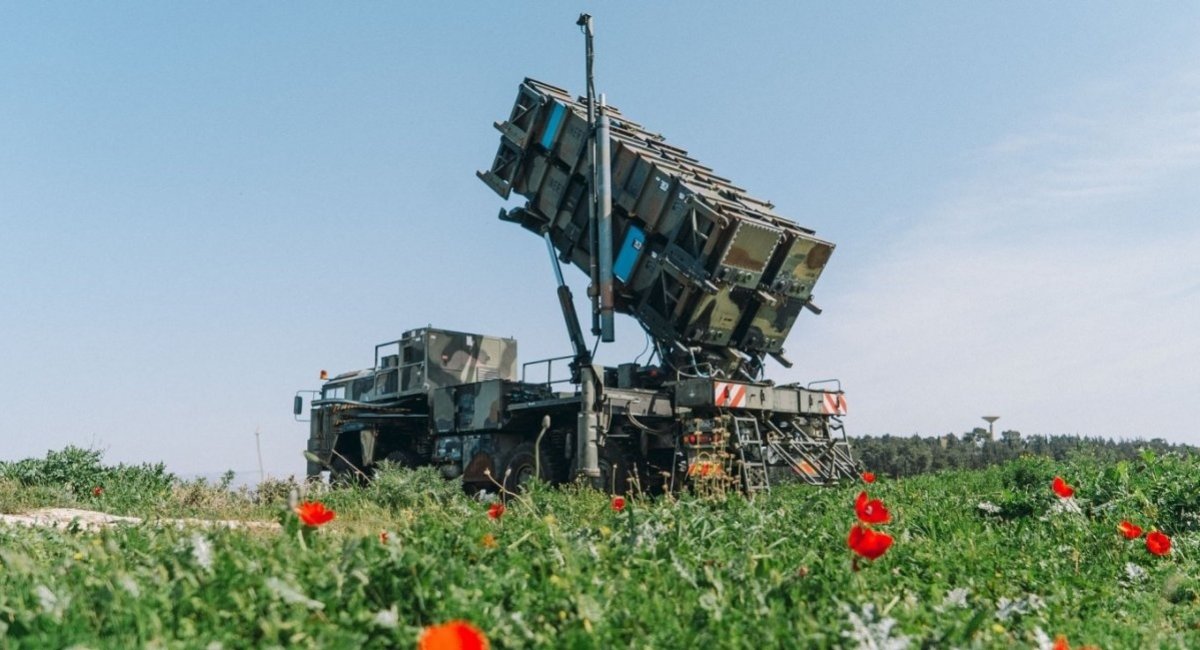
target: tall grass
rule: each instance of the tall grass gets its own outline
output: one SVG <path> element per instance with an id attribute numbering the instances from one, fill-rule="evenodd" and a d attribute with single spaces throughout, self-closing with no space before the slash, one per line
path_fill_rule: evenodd
<path id="1" fill-rule="evenodd" d="M 884 528 L 897 539 L 887 554 L 854 570 L 846 541 L 860 484 L 827 489 L 782 486 L 748 504 L 742 497 L 634 499 L 617 513 L 606 496 L 588 489 L 534 486 L 496 519 L 488 518 L 486 505 L 430 471 L 384 470 L 370 486 L 344 489 L 310 488 L 307 495 L 338 511 L 338 517 L 306 540 L 281 532 L 173 529 L 150 524 L 90 532 L 0 528 L 0 647 L 87 647 L 412 647 L 423 626 L 452 619 L 469 619 L 487 633 L 494 647 L 592 648 L 957 647 L 1034 647 L 1062 633 L 1076 646 L 1200 648 L 1196 459 L 1149 456 L 1116 465 L 1080 457 L 1064 463 L 1029 458 L 985 471 L 946 473 L 864 486 L 887 504 L 894 520 Z M 1123 518 L 1172 534 L 1174 549 L 1165 558 L 1149 554 L 1142 540 L 1126 541 L 1115 529 Z M 1050 480 L 1061 475 L 1077 488 L 1070 508 L 1050 491 Z M 287 511 L 282 498 L 251 506 L 264 515 Z"/>

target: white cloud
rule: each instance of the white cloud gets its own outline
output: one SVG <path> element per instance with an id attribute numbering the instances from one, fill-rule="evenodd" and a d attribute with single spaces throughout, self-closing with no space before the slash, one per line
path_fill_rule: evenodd
<path id="1" fill-rule="evenodd" d="M 1200 75 L 1188 73 L 1155 81 L 1129 80 L 1098 91 L 1081 91 L 1075 109 L 1062 111 L 1025 132 L 1012 133 L 978 153 L 973 175 L 916 220 L 887 257 L 860 272 L 852 291 L 828 304 L 832 318 L 821 325 L 825 344 L 811 364 L 839 369 L 851 392 L 852 432 L 936 434 L 976 426 L 986 411 L 1001 414 L 1000 427 L 1036 432 L 1172 438 L 1200 443 L 1195 395 L 1200 392 L 1200 374 L 1194 370 L 1200 351 L 1200 147 Z"/>

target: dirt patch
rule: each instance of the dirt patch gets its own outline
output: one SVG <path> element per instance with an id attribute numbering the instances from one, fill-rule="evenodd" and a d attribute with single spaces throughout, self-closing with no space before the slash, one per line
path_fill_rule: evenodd
<path id="1" fill-rule="evenodd" d="M 23 514 L 0 514 L 0 524 L 17 525 L 66 529 L 74 525 L 83 530 L 93 530 L 118 525 L 139 525 L 148 521 L 138 517 L 116 515 L 95 511 L 71 508 L 43 508 Z M 259 521 L 223 520 L 153 518 L 148 520 L 151 524 L 160 526 L 215 528 L 267 530 L 280 528 L 278 523 Z"/>

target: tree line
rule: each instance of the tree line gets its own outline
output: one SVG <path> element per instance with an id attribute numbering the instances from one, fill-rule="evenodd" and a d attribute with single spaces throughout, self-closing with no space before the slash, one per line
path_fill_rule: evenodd
<path id="1" fill-rule="evenodd" d="M 856 455 L 868 470 L 889 476 L 898 477 L 955 469 L 979 469 L 1003 463 L 1029 454 L 1049 457 L 1061 462 L 1073 455 L 1082 453 L 1105 461 L 1134 460 L 1144 450 L 1152 450 L 1156 453 L 1192 454 L 1200 450 L 1192 445 L 1171 443 L 1159 438 L 1148 440 L 1115 440 L 1106 438 L 1074 435 L 1024 435 L 1014 430 L 1005 430 L 996 438 L 991 437 L 986 429 L 976 427 L 973 431 L 956 435 L 951 433 L 940 436 L 899 436 L 888 434 L 850 437 L 850 443 Z"/>

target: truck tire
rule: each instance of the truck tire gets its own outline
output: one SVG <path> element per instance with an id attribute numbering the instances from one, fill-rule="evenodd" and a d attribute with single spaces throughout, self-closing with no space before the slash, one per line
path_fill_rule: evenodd
<path id="1" fill-rule="evenodd" d="M 633 490 L 635 473 L 641 470 L 635 456 L 628 450 L 618 444 L 611 443 L 599 448 L 598 453 L 599 457 L 598 461 L 600 476 L 594 483 L 594 487 L 613 495 L 624 495 Z M 639 485 L 645 481 L 637 481 Z"/>
<path id="2" fill-rule="evenodd" d="M 520 493 L 524 484 L 528 482 L 536 473 L 541 480 L 548 482 L 553 482 L 555 475 L 554 459 L 543 450 L 540 461 L 540 472 L 537 471 L 537 458 L 535 454 L 536 449 L 533 442 L 525 442 L 517 446 L 513 451 L 506 464 L 503 475 L 503 483 L 505 490 L 514 493 Z"/>
<path id="3" fill-rule="evenodd" d="M 334 456 L 331 465 L 331 483 L 336 485 L 355 486 L 364 484 L 364 479 L 359 470 L 344 459 L 339 456 Z"/>
<path id="4" fill-rule="evenodd" d="M 397 466 L 410 469 L 416 467 L 417 464 L 410 453 L 402 450 L 395 450 L 386 455 L 385 460 Z"/>

